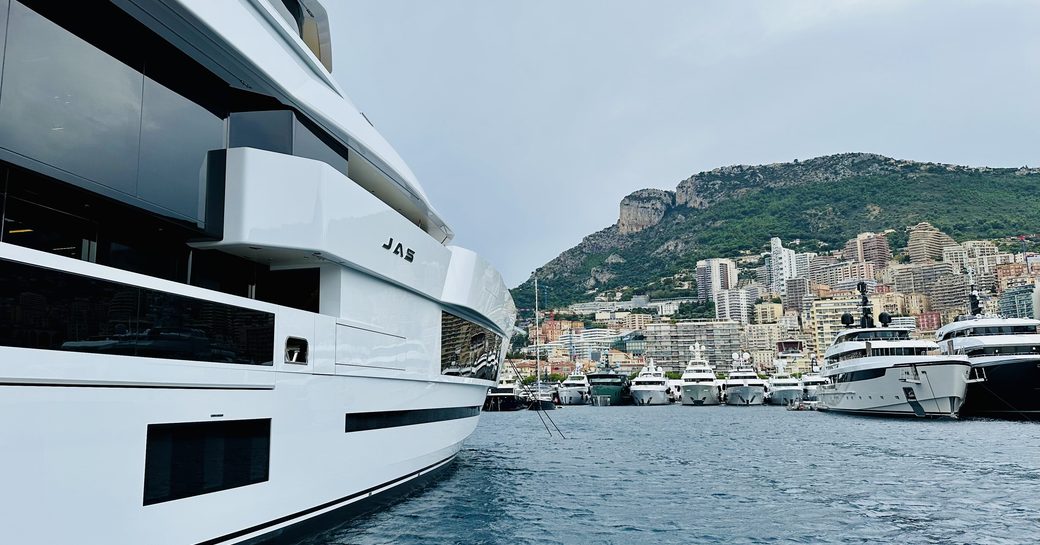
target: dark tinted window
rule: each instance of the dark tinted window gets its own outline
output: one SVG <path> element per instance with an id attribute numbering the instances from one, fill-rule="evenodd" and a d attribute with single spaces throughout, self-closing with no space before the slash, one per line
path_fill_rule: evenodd
<path id="1" fill-rule="evenodd" d="M 224 148 L 224 120 L 206 109 L 146 77 L 144 84 L 143 116 L 141 120 L 140 167 L 138 197 L 151 202 L 158 203 L 176 213 L 190 217 L 202 218 L 205 204 L 200 202 L 200 195 L 205 195 L 205 161 L 208 151 Z"/>
<path id="2" fill-rule="evenodd" d="M 229 147 L 247 147 L 292 155 L 293 121 L 293 113 L 286 110 L 276 110 L 274 111 L 238 112 L 231 114 L 229 133 Z"/>
<path id="3" fill-rule="evenodd" d="M 327 143 L 321 139 L 310 129 L 297 119 L 294 125 L 294 139 L 293 154 L 297 156 L 321 161 L 331 166 L 343 174 L 347 175 L 347 161 L 345 153 L 337 152 Z"/>
<path id="4" fill-rule="evenodd" d="M 271 365 L 274 346 L 274 316 L 269 313 L 8 261 L 0 259 L 0 345 L 30 348 L 243 364 Z"/>
<path id="5" fill-rule="evenodd" d="M 258 285 L 256 295 L 257 299 L 275 304 L 312 312 L 319 312 L 319 298 L 320 276 L 318 268 L 309 268 L 307 269 L 274 270 L 264 275 L 264 282 Z"/>
<path id="6" fill-rule="evenodd" d="M 469 321 L 446 312 L 442 312 L 441 365 L 442 374 L 493 380 L 497 379 L 502 339 L 491 331 Z"/>
<path id="7" fill-rule="evenodd" d="M 267 481 L 269 477 L 270 439 L 271 419 L 201 422 L 148 425 L 143 503 L 147 505 L 200 495 Z"/>
<path id="8" fill-rule="evenodd" d="M 4 242 L 77 259 L 89 261 L 93 259 L 98 233 L 98 227 L 96 223 L 89 220 L 61 212 L 13 197 L 8 197 L 4 211 L 3 233 L 0 239 Z"/>
<path id="9" fill-rule="evenodd" d="M 0 96 L 0 146 L 130 195 L 136 194 L 138 157 L 140 134 L 143 75 L 17 2 L 12 2 L 3 75 L 3 92 Z"/>

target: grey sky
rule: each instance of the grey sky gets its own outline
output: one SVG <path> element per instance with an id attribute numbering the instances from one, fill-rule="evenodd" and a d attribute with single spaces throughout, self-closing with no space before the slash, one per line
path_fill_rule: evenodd
<path id="1" fill-rule="evenodd" d="M 769 0 L 749 1 L 594 1 L 380 0 L 364 2 L 325 0 L 333 25 L 335 77 L 413 169 L 436 207 L 456 231 L 456 243 L 481 253 L 500 269 L 511 287 L 525 280 L 533 270 L 591 233 L 616 222 L 620 198 L 644 186 L 670 189 L 691 174 L 723 165 L 768 163 L 848 151 L 874 152 L 900 158 L 974 165 L 1019 166 L 1040 163 L 1040 1 Z"/>

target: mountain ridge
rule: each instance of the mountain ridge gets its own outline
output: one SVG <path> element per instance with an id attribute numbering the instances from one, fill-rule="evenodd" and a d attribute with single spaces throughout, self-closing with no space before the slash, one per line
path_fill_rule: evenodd
<path id="1" fill-rule="evenodd" d="M 807 250 L 830 249 L 861 231 L 900 228 L 927 220 L 962 237 L 978 237 L 1040 231 L 1040 196 L 1033 191 L 1040 176 L 1040 169 L 979 167 L 895 159 L 872 153 L 841 153 L 786 163 L 724 166 L 692 175 L 678 183 L 675 190 L 647 188 L 632 192 L 620 201 L 618 221 L 590 235 L 535 271 L 551 302 L 558 306 L 589 298 L 599 291 L 645 285 L 657 276 L 692 266 L 697 259 L 751 253 L 767 244 L 769 236 L 801 239 Z M 530 278 L 512 291 L 521 308 L 533 295 Z M 1001 210 L 1003 218 L 987 217 L 987 210 Z"/>

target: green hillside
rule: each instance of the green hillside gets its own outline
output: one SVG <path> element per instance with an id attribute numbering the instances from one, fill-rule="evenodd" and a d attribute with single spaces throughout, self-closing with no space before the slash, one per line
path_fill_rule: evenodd
<path id="1" fill-rule="evenodd" d="M 1033 169 L 987 169 L 898 161 L 873 155 L 845 154 L 796 163 L 758 167 L 731 167 L 697 175 L 678 187 L 678 197 L 660 196 L 665 211 L 657 223 L 624 235 L 617 224 L 600 231 L 539 269 L 539 281 L 552 307 L 591 299 L 592 293 L 629 286 L 637 293 L 668 286 L 649 285 L 660 277 L 694 267 L 696 260 L 766 251 L 769 237 L 778 236 L 789 246 L 791 241 L 801 240 L 800 251 L 834 250 L 861 231 L 900 230 L 926 220 L 960 240 L 1002 237 L 1040 232 L 1040 173 Z M 530 307 L 533 294 L 530 280 L 513 290 L 514 299 L 521 308 Z M 684 189 L 689 203 L 691 187 L 701 190 L 693 197 L 700 209 L 681 203 Z M 645 207 L 647 198 L 629 199 L 630 204 Z M 843 169 L 835 168 L 833 161 L 841 161 Z"/>

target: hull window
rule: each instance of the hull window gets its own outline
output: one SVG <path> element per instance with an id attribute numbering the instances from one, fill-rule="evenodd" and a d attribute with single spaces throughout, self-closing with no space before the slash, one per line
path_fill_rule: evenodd
<path id="1" fill-rule="evenodd" d="M 240 364 L 271 365 L 274 351 L 274 314 L 241 307 L 4 260 L 0 260 L 0 345 L 27 348 Z"/>
<path id="2" fill-rule="evenodd" d="M 447 375 L 478 378 L 488 380 L 497 380 L 502 344 L 502 338 L 489 330 L 450 313 L 442 312 L 441 363 L 441 373 Z"/>
<path id="3" fill-rule="evenodd" d="M 148 425 L 143 504 L 150 505 L 268 481 L 269 475 L 271 419 L 256 419 L 251 420 L 200 422 Z"/>

